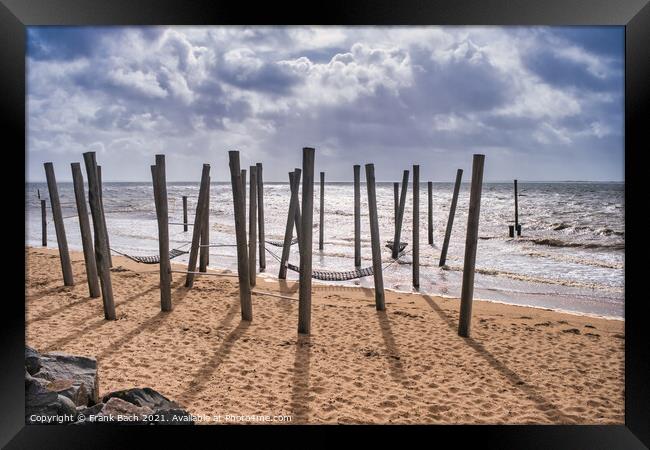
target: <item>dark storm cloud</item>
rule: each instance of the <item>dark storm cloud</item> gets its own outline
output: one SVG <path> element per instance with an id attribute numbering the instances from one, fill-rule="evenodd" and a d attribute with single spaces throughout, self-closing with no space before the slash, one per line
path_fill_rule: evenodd
<path id="1" fill-rule="evenodd" d="M 42 161 L 50 160 L 67 166 L 70 160 L 79 160 L 81 150 L 96 149 L 110 179 L 149 179 L 148 167 L 154 154 L 163 152 L 179 164 L 169 164 L 169 181 L 196 178 L 202 162 L 216 161 L 214 179 L 228 179 L 226 150 L 241 149 L 243 165 L 264 160 L 267 180 L 285 180 L 287 169 L 300 164 L 300 147 L 316 146 L 318 170 L 328 170 L 332 180 L 349 180 L 353 163 L 375 162 L 378 180 L 398 179 L 403 169 L 419 162 L 430 179 L 450 180 L 458 166 L 468 171 L 472 153 L 486 153 L 486 179 L 621 179 L 623 155 L 623 30 L 605 27 L 524 28 L 432 27 L 389 28 L 369 27 L 135 27 L 73 28 L 35 27 L 28 30 L 28 179 L 42 180 Z"/>

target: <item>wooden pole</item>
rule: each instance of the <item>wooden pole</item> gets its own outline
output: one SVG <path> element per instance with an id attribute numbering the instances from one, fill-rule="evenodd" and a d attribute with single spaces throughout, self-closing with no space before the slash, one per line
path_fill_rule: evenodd
<path id="1" fill-rule="evenodd" d="M 88 212 L 85 195 L 83 177 L 79 163 L 72 163 L 71 165 L 75 198 L 78 213 L 80 229 L 89 293 L 91 298 L 97 298 L 101 296 L 96 262 L 90 227 Z"/>
<path id="2" fill-rule="evenodd" d="M 206 207 L 205 204 L 209 187 L 210 171 L 210 164 L 203 164 L 201 180 L 194 221 L 192 242 L 189 257 L 187 273 L 185 286 L 189 288 L 193 287 L 194 275 L 190 272 L 195 272 L 199 250 L 202 225 L 203 225 Z"/>
<path id="3" fill-rule="evenodd" d="M 433 246 L 433 213 L 432 188 L 433 186 L 431 181 L 427 182 L 428 190 L 428 244 Z"/>
<path id="4" fill-rule="evenodd" d="M 481 194 L 482 189 L 483 169 L 485 156 L 481 154 L 475 154 L 473 157 L 473 162 L 468 220 L 464 261 L 458 334 L 462 337 L 469 337 L 471 326 L 471 316 L 473 297 L 475 265 L 478 238 Z"/>
<path id="5" fill-rule="evenodd" d="M 42 246 L 45 247 L 47 246 L 47 226 L 46 205 L 46 200 L 40 200 L 41 206 L 42 228 Z"/>
<path id="6" fill-rule="evenodd" d="M 251 295 L 249 272 L 249 265 L 247 248 L 245 222 L 245 205 L 243 183 L 241 176 L 239 155 L 239 151 L 229 151 L 229 163 L 232 187 L 237 247 L 238 273 L 240 300 L 242 320 L 251 321 L 253 317 Z"/>
<path id="7" fill-rule="evenodd" d="M 263 167 L 262 163 L 256 163 L 257 171 L 257 194 L 258 216 L 258 234 L 259 256 L 259 266 L 261 273 L 266 267 L 265 235 L 264 218 L 264 203 L 263 198 L 264 194 L 263 185 Z"/>
<path id="8" fill-rule="evenodd" d="M 290 201 L 283 245 L 283 249 L 280 264 L 278 279 L 286 279 L 286 275 L 287 269 L 286 264 L 289 257 L 294 225 L 295 222 L 297 230 L 300 226 L 296 220 L 295 210 L 299 207 L 298 200 L 298 192 L 301 170 L 297 169 L 293 172 L 289 172 L 290 188 Z"/>
<path id="9" fill-rule="evenodd" d="M 110 242 L 109 235 L 107 230 L 107 226 L 103 201 L 103 192 L 102 173 L 102 169 L 100 165 L 97 165 L 97 177 L 99 189 L 99 197 L 101 209 L 102 219 L 104 229 L 104 233 L 106 237 L 107 246 L 110 250 Z M 109 251 L 108 255 L 108 259 L 109 267 L 113 267 L 112 262 L 112 256 Z"/>
<path id="10" fill-rule="evenodd" d="M 319 250 L 323 250 L 324 240 L 324 196 L 325 172 L 320 172 L 320 200 L 319 223 Z"/>
<path id="11" fill-rule="evenodd" d="M 54 221 L 58 247 L 65 286 L 73 286 L 74 282 L 72 268 L 68 248 L 65 230 L 56 181 L 53 165 L 51 162 L 46 162 L 44 165 L 48 187 L 53 218 Z"/>
<path id="12" fill-rule="evenodd" d="M 373 265 L 373 274 L 375 290 L 375 295 L 376 309 L 380 311 L 385 310 L 385 304 L 382 267 L 381 254 L 381 247 L 379 231 L 377 206 L 376 201 L 376 190 L 375 183 L 374 164 L 366 164 L 366 178 L 368 197 L 369 217 Z"/>
<path id="13" fill-rule="evenodd" d="M 299 284 L 299 312 L 298 333 L 305 334 L 310 334 L 311 324 L 312 250 L 313 218 L 314 163 L 315 149 L 306 147 L 303 150 L 303 160 L 302 171 L 303 175 L 302 198 L 301 231 L 300 265 Z"/>
<path id="14" fill-rule="evenodd" d="M 353 165 L 354 179 L 354 232 L 355 262 L 355 267 L 361 267 L 361 256 L 360 233 L 360 227 L 361 223 L 360 218 L 360 165 Z"/>
<path id="15" fill-rule="evenodd" d="M 397 228 L 397 219 L 399 211 L 399 182 L 395 182 L 393 183 L 394 191 L 394 227 Z"/>
<path id="16" fill-rule="evenodd" d="M 209 261 L 209 240 L 209 228 L 210 224 L 209 220 L 210 206 L 210 184 L 211 178 L 208 176 L 208 183 L 206 193 L 206 199 L 204 203 L 204 211 L 203 220 L 201 225 L 200 242 L 201 244 L 199 254 L 199 272 L 206 272 Z"/>
<path id="17" fill-rule="evenodd" d="M 514 183 L 514 191 L 515 211 L 515 232 L 516 230 L 518 237 L 520 234 L 519 228 L 518 213 L 518 188 L 517 181 L 515 178 Z"/>
<path id="18" fill-rule="evenodd" d="M 100 189 L 98 181 L 98 175 L 95 152 L 87 152 L 83 154 L 88 181 L 89 202 L 93 224 L 95 255 L 100 282 L 105 319 L 110 320 L 116 320 L 115 306 L 113 297 L 112 284 L 108 256 L 110 249 L 106 235 L 103 220 L 100 198 Z"/>
<path id="19" fill-rule="evenodd" d="M 156 161 L 156 165 L 151 166 L 155 202 L 158 227 L 158 236 L 160 260 L 159 266 L 160 270 L 160 289 L 161 311 L 171 311 L 173 307 L 171 293 L 171 266 L 169 256 L 169 235 L 168 224 L 169 220 L 167 192 L 166 185 L 166 173 L 165 156 L 161 154 L 155 156 Z"/>
<path id="20" fill-rule="evenodd" d="M 241 177 L 242 187 L 244 206 L 244 212 L 246 212 L 246 169 L 242 169 L 241 172 Z"/>
<path id="21" fill-rule="evenodd" d="M 463 171 L 462 169 L 457 169 L 456 177 L 449 214 L 446 230 L 439 263 L 440 267 L 444 266 L 446 262 L 447 253 L 451 235 L 452 229 L 455 213 L 462 177 Z"/>
<path id="22" fill-rule="evenodd" d="M 406 196 L 408 184 L 409 172 L 408 170 L 404 170 L 398 211 L 396 224 L 395 225 L 395 229 L 392 253 L 392 258 L 397 259 L 399 251 L 400 244 L 401 230 L 402 225 L 406 201 Z"/>
<path id="23" fill-rule="evenodd" d="M 184 227 L 183 225 L 184 232 L 188 232 L 188 224 L 187 205 L 187 196 L 182 196 L 183 208 L 183 221 Z"/>
<path id="24" fill-rule="evenodd" d="M 302 223 L 301 218 L 300 193 L 300 182 L 302 171 L 302 169 L 298 168 L 294 168 L 294 172 L 296 177 L 296 196 L 295 200 L 296 204 L 295 211 L 295 225 L 296 235 L 298 242 L 299 253 L 300 255 L 301 241 L 302 230 L 301 223 Z"/>
<path id="25" fill-rule="evenodd" d="M 257 166 L 249 166 L 249 185 L 250 190 L 249 194 L 249 240 L 248 244 L 249 256 L 249 268 L 250 286 L 253 287 L 256 285 L 256 271 L 257 233 L 257 204 L 256 200 L 257 194 Z"/>
<path id="26" fill-rule="evenodd" d="M 412 270 L 413 274 L 412 278 L 414 288 L 419 288 L 419 211 L 419 165 L 413 165 L 413 209 L 412 246 Z"/>

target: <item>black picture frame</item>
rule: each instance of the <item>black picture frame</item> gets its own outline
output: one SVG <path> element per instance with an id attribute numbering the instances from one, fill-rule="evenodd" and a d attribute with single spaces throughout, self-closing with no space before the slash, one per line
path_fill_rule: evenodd
<path id="1" fill-rule="evenodd" d="M 102 1 L 62 0 L 0 0 L 0 102 L 3 115 L 3 155 L 17 155 L 13 177 L 3 175 L 7 211 L 20 208 L 22 200 L 14 187 L 25 182 L 26 151 L 21 155 L 19 148 L 25 149 L 25 69 L 26 27 L 32 25 L 239 25 L 294 24 L 387 25 L 625 25 L 625 232 L 627 242 L 625 260 L 625 426 L 421 426 L 407 427 L 411 438 L 414 431 L 436 433 L 434 444 L 446 438 L 461 444 L 475 438 L 482 446 L 503 448 L 584 449 L 642 448 L 650 446 L 650 335 L 644 314 L 643 276 L 644 246 L 638 245 L 644 237 L 640 230 L 645 220 L 642 216 L 644 196 L 642 153 L 649 148 L 647 137 L 650 69 L 650 5 L 647 0 L 485 0 L 403 1 L 377 0 L 290 4 L 212 1 L 124 0 Z M 7 262 L 4 280 L 18 291 L 2 299 L 0 385 L 0 445 L 10 448 L 124 448 L 134 443 L 133 434 L 169 442 L 168 427 L 84 426 L 45 426 L 24 424 L 24 332 L 25 328 L 24 289 L 18 287 L 18 280 L 24 277 L 25 247 L 17 237 L 5 244 Z M 233 430 L 228 427 L 174 427 L 183 434 L 218 433 L 220 443 Z M 11 236 L 26 232 L 22 220 L 14 220 Z M 327 436 L 333 436 L 357 427 L 327 427 Z M 289 430 L 283 427 L 254 427 L 257 434 Z M 376 436 L 384 436 L 385 427 L 371 427 Z M 237 432 L 250 433 L 250 427 L 236 427 Z M 305 427 L 314 431 L 321 427 Z M 23 172 L 18 170 L 22 159 Z"/>

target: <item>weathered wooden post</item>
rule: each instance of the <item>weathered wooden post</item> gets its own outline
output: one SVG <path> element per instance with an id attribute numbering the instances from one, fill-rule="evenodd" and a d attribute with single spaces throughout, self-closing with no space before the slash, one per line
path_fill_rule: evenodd
<path id="1" fill-rule="evenodd" d="M 102 173 L 102 169 L 100 165 L 97 165 L 97 177 L 99 189 L 99 198 L 101 209 L 102 219 L 104 231 L 106 238 L 107 245 L 109 249 L 108 255 L 108 259 L 109 267 L 112 267 L 112 256 L 110 252 L 110 240 L 109 235 L 107 229 L 107 225 L 105 215 L 105 211 L 103 201 L 103 192 Z"/>
<path id="2" fill-rule="evenodd" d="M 187 204 L 187 196 L 182 196 L 183 210 L 183 231 L 186 232 L 188 231 L 188 225 Z"/>
<path id="3" fill-rule="evenodd" d="M 41 206 L 42 229 L 42 246 L 45 247 L 47 246 L 47 226 L 46 205 L 46 200 L 40 200 Z"/>
<path id="4" fill-rule="evenodd" d="M 428 189 L 428 244 L 433 246 L 433 212 L 432 189 L 433 185 L 431 181 L 428 181 L 427 185 Z"/>
<path id="5" fill-rule="evenodd" d="M 207 272 L 207 267 L 209 263 L 209 228 L 210 224 L 209 220 L 210 206 L 210 184 L 211 178 L 208 177 L 208 185 L 206 192 L 206 196 L 203 220 L 201 226 L 199 261 L 199 272 Z"/>
<path id="6" fill-rule="evenodd" d="M 517 236 L 521 236 L 521 231 L 518 219 L 518 186 L 516 178 L 514 181 L 514 189 L 515 211 L 515 231 L 517 232 Z"/>
<path id="7" fill-rule="evenodd" d="M 283 249 L 280 264 L 278 279 L 286 279 L 287 266 L 286 266 L 289 256 L 293 234 L 294 222 L 297 230 L 300 226 L 296 215 L 296 211 L 299 207 L 298 192 L 301 170 L 297 169 L 293 172 L 289 172 L 290 201 L 283 245 Z"/>
<path id="8" fill-rule="evenodd" d="M 249 183 L 250 187 L 249 198 L 249 240 L 248 244 L 249 256 L 249 268 L 250 286 L 253 287 L 256 285 L 256 271 L 257 233 L 257 204 L 256 200 L 257 196 L 257 166 L 249 166 Z"/>
<path id="9" fill-rule="evenodd" d="M 100 297 L 101 293 L 93 244 L 85 195 L 83 177 L 79 163 L 71 163 L 74 190 L 76 205 L 78 213 L 83 252 L 84 256 L 89 294 L 91 298 L 96 298 Z"/>
<path id="10" fill-rule="evenodd" d="M 374 164 L 366 164 L 366 180 L 368 196 L 369 216 L 369 221 L 371 237 L 371 242 L 373 265 L 373 274 L 375 290 L 375 295 L 376 309 L 380 311 L 385 310 L 385 304 L 381 255 L 381 249 L 378 220 L 378 216 L 376 200 L 376 190 L 375 183 Z"/>
<path id="11" fill-rule="evenodd" d="M 89 201 L 93 222 L 94 242 L 96 263 L 101 286 L 104 315 L 107 320 L 116 320 L 115 304 L 114 303 L 109 261 L 108 256 L 110 252 L 110 248 L 106 236 L 106 229 L 103 223 L 103 217 L 100 199 L 100 189 L 98 181 L 98 175 L 95 152 L 87 152 L 83 154 L 88 179 Z"/>
<path id="12" fill-rule="evenodd" d="M 320 200 L 319 223 L 319 250 L 323 250 L 324 236 L 324 192 L 325 176 L 325 172 L 320 172 Z"/>
<path id="13" fill-rule="evenodd" d="M 241 176 L 239 155 L 239 151 L 229 151 L 229 163 L 232 187 L 237 248 L 238 272 L 241 312 L 242 320 L 248 321 L 252 321 L 253 316 L 250 286 L 248 253 L 247 248 L 245 222 L 245 205 L 243 183 Z"/>
<path id="14" fill-rule="evenodd" d="M 478 238 L 481 194 L 482 188 L 483 169 L 485 156 L 481 154 L 474 154 L 473 161 L 471 185 L 469 209 L 464 261 L 458 334 L 462 337 L 469 337 L 471 326 L 471 316 L 473 297 L 475 265 Z"/>
<path id="15" fill-rule="evenodd" d="M 298 333 L 305 334 L 310 334 L 311 322 L 312 250 L 313 216 L 314 161 L 315 149 L 306 147 L 303 150 L 303 160 L 302 171 L 303 175 L 302 198 L 301 233 L 299 287 L 299 312 Z"/>
<path id="16" fill-rule="evenodd" d="M 419 165 L 413 165 L 413 213 L 412 246 L 412 270 L 413 274 L 412 279 L 414 288 L 419 288 L 419 212 Z"/>
<path id="17" fill-rule="evenodd" d="M 64 282 L 64 286 L 73 286 L 74 282 L 72 268 L 68 248 L 66 235 L 56 181 L 53 165 L 51 162 L 46 162 L 44 165 L 49 193 L 52 212 L 55 228 Z"/>
<path id="18" fill-rule="evenodd" d="M 509 225 L 509 236 L 510 238 L 514 238 L 515 232 L 514 234 L 514 229 L 515 229 L 514 225 Z"/>
<path id="19" fill-rule="evenodd" d="M 242 189 L 244 205 L 244 211 L 246 214 L 246 169 L 241 169 L 241 175 Z"/>
<path id="20" fill-rule="evenodd" d="M 300 254 L 301 242 L 302 227 L 301 226 L 302 221 L 301 220 L 300 191 L 300 183 L 301 179 L 302 169 L 298 168 L 294 168 L 294 172 L 296 179 L 296 191 L 297 193 L 295 199 L 296 204 L 295 211 L 295 215 L 294 219 L 295 223 L 296 237 L 298 241 L 299 254 Z"/>
<path id="21" fill-rule="evenodd" d="M 209 187 L 210 171 L 210 164 L 203 164 L 199 193 L 196 207 L 193 228 L 192 244 L 190 250 L 185 286 L 189 288 L 193 286 L 194 277 L 200 245 L 201 230 L 205 219 L 204 217 L 206 209 L 206 205 L 205 204 Z"/>
<path id="22" fill-rule="evenodd" d="M 408 170 L 404 170 L 398 211 L 396 224 L 395 225 L 395 229 L 392 253 L 392 258 L 397 259 L 399 251 L 400 245 L 401 230 L 406 201 L 406 196 L 408 184 L 409 172 Z"/>
<path id="23" fill-rule="evenodd" d="M 447 225 L 440 258 L 439 265 L 441 267 L 445 265 L 446 261 L 447 253 L 451 235 L 452 229 L 458 197 L 462 178 L 463 170 L 461 169 L 457 169 L 456 179 L 455 182 L 449 214 Z"/>
<path id="24" fill-rule="evenodd" d="M 257 171 L 257 193 L 258 215 L 258 224 L 259 266 L 261 272 L 266 268 L 265 232 L 264 221 L 264 203 L 263 198 L 264 194 L 263 183 L 263 167 L 262 163 L 256 163 Z"/>
<path id="25" fill-rule="evenodd" d="M 360 165 L 353 165 L 354 179 L 354 229 L 355 267 L 361 267 L 361 256 L 360 233 L 360 227 L 361 223 L 360 216 Z"/>
<path id="26" fill-rule="evenodd" d="M 393 183 L 394 193 L 394 225 L 396 229 L 397 227 L 397 220 L 399 212 L 399 182 L 395 182 Z"/>
<path id="27" fill-rule="evenodd" d="M 152 179 L 158 227 L 158 235 L 160 262 L 159 264 L 160 274 L 160 289 L 161 311 L 171 311 L 173 308 L 171 294 L 171 267 L 169 255 L 169 221 L 167 191 L 166 186 L 166 173 L 165 156 L 161 154 L 155 156 L 156 164 L 151 166 Z"/>

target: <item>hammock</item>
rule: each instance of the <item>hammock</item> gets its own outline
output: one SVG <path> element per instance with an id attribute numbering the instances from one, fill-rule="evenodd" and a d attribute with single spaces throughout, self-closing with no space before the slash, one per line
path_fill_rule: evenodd
<path id="1" fill-rule="evenodd" d="M 408 244 L 409 243 L 404 242 L 400 242 L 398 252 L 402 252 Z M 393 250 L 393 248 L 394 244 L 392 240 L 388 240 L 385 246 L 390 249 Z"/>
<path id="2" fill-rule="evenodd" d="M 314 270 L 312 272 L 312 278 L 327 281 L 345 281 L 368 276 L 373 275 L 373 266 L 354 270 L 338 272 L 334 271 Z M 287 267 L 295 272 L 300 273 L 300 268 L 287 262 Z"/>
<path id="3" fill-rule="evenodd" d="M 279 247 L 283 247 L 284 245 L 284 241 L 266 240 L 267 243 L 274 246 Z M 291 245 L 298 243 L 298 239 L 297 238 L 293 238 L 291 242 Z"/>
<path id="4" fill-rule="evenodd" d="M 160 264 L 160 255 L 144 256 L 136 256 L 130 255 L 111 249 L 113 251 L 134 261 L 139 263 L 146 264 Z M 169 253 L 169 260 L 173 259 L 181 255 L 189 253 L 189 252 L 177 249 L 171 249 Z"/>

